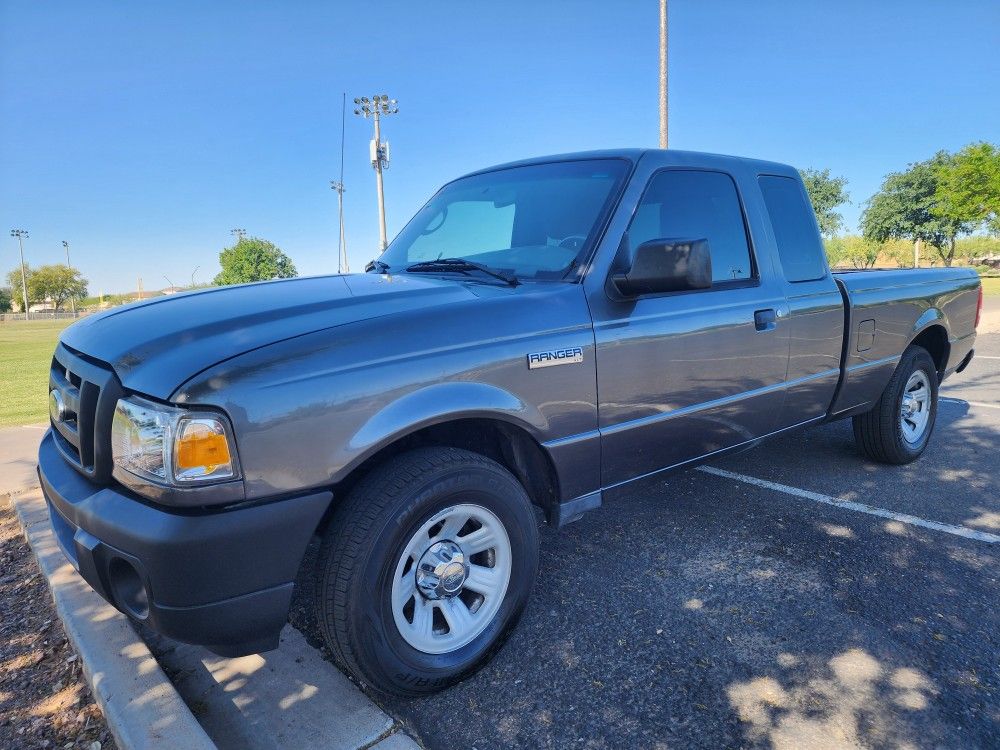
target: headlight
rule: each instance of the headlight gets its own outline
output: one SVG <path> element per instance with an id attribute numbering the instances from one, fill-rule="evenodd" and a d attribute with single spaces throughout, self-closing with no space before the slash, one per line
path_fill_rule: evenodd
<path id="1" fill-rule="evenodd" d="M 237 462 L 227 421 L 219 415 L 166 406 L 134 397 L 118 400 L 112 423 L 112 456 L 116 466 L 137 476 L 164 484 L 186 485 L 236 478 Z"/>

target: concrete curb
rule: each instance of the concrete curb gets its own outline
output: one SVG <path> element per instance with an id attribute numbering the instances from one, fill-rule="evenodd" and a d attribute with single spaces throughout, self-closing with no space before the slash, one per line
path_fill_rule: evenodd
<path id="1" fill-rule="evenodd" d="M 81 658 L 84 674 L 120 748 L 169 748 L 173 750 L 274 750 L 285 747 L 319 747 L 341 750 L 419 750 L 420 746 L 396 721 L 377 706 L 290 626 L 283 631 L 280 648 L 266 654 L 225 660 L 200 648 L 171 641 L 135 625 L 101 598 L 75 571 L 57 544 L 35 471 L 37 446 L 47 424 L 0 429 L 0 495 L 8 495 L 26 537 L 51 590 L 57 611 L 68 637 Z"/>
<path id="2" fill-rule="evenodd" d="M 38 488 L 9 496 L 27 540 L 49 585 L 56 609 L 71 643 L 81 658 L 84 674 L 120 748 L 140 750 L 169 747 L 173 750 L 208 750 L 216 748 L 125 616 L 119 613 L 90 588 L 69 563 L 58 546 L 52 531 L 45 502 Z"/>
<path id="3" fill-rule="evenodd" d="M 196 706 L 199 721 L 220 750 L 275 750 L 279 748 L 322 748 L 326 750 L 419 750 L 419 745 L 405 733 L 399 724 L 370 700 L 364 693 L 314 649 L 296 629 L 287 624 L 281 633 L 280 648 L 266 653 L 234 658 L 219 657 L 200 647 L 178 643 L 143 628 L 139 629 L 157 660 L 170 675 L 179 694 L 191 706 Z"/>

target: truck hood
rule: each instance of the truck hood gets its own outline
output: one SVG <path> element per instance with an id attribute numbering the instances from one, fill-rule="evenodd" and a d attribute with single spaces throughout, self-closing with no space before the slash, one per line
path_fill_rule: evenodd
<path id="1" fill-rule="evenodd" d="M 63 344 L 87 356 L 109 363 L 127 389 L 165 400 L 188 378 L 218 363 L 260 347 L 313 332 L 371 318 L 400 314 L 409 310 L 466 300 L 476 295 L 471 285 L 445 279 L 408 275 L 362 275 L 311 277 L 211 289 L 160 297 L 84 318 L 64 331 L 60 339 Z"/>

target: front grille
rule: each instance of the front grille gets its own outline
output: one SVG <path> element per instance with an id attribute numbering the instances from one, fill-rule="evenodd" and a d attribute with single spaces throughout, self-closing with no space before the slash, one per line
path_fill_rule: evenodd
<path id="1" fill-rule="evenodd" d="M 53 357 L 50 373 L 49 391 L 58 391 L 65 408 L 61 419 L 51 414 L 50 419 L 56 438 L 56 444 L 67 462 L 90 479 L 100 482 L 107 482 L 111 474 L 110 429 L 115 405 L 123 392 L 111 368 L 59 344 Z"/>

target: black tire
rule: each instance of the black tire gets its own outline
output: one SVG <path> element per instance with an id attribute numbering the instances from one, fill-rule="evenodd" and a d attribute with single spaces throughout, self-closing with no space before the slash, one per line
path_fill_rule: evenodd
<path id="1" fill-rule="evenodd" d="M 535 514 L 525 490 L 510 472 L 494 461 L 466 450 L 441 447 L 416 449 L 391 459 L 363 478 L 337 508 L 322 543 L 317 562 L 315 601 L 319 626 L 336 660 L 362 683 L 384 693 L 411 696 L 435 692 L 463 679 L 485 663 L 498 649 L 521 616 L 537 573 L 539 541 Z M 403 639 L 393 619 L 391 597 L 392 578 L 405 547 L 424 523 L 436 513 L 457 503 L 458 498 L 485 507 L 501 520 L 511 543 L 511 577 L 500 607 L 490 624 L 468 644 L 448 653 L 430 654 L 417 650 Z"/>
<path id="2" fill-rule="evenodd" d="M 920 456 L 926 448 L 935 424 L 938 401 L 938 374 L 930 354 L 920 346 L 912 345 L 907 348 L 881 396 L 870 411 L 853 417 L 854 436 L 859 449 L 870 459 L 883 463 L 900 465 L 912 462 Z M 931 396 L 929 418 L 918 440 L 911 443 L 904 435 L 900 417 L 905 388 L 909 378 L 918 370 L 922 370 L 926 376 Z"/>

